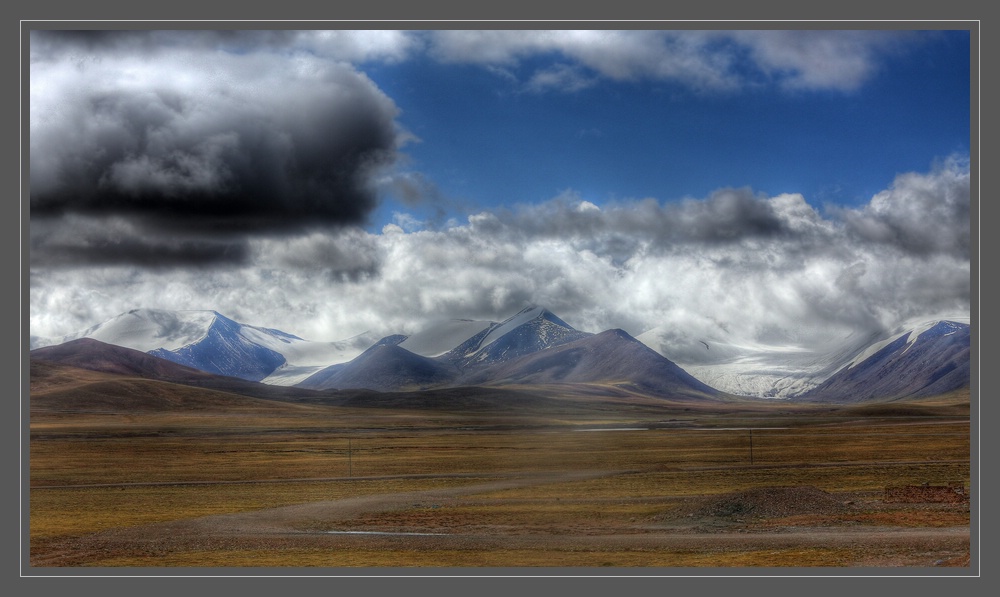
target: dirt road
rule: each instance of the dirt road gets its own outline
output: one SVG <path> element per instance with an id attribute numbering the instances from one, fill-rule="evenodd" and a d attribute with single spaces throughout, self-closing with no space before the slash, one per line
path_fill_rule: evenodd
<path id="1" fill-rule="evenodd" d="M 706 517 L 689 515 L 680 520 L 632 520 L 594 525 L 584 517 L 570 525 L 464 525 L 452 519 L 447 525 L 428 515 L 407 519 L 405 511 L 446 510 L 467 503 L 470 496 L 510 489 L 611 476 L 623 471 L 587 471 L 522 475 L 461 487 L 363 496 L 111 530 L 47 544 L 43 553 L 32 552 L 31 567 L 102 565 L 111 558 L 137 553 L 148 555 L 153 566 L 162 555 L 186 551 L 286 550 L 290 549 L 452 551 L 538 550 L 543 551 L 604 550 L 664 550 L 727 553 L 798 548 L 849 549 L 855 559 L 845 566 L 911 566 L 968 565 L 970 533 L 968 527 L 884 527 L 840 525 L 777 527 L 766 530 L 733 523 L 705 525 Z"/>

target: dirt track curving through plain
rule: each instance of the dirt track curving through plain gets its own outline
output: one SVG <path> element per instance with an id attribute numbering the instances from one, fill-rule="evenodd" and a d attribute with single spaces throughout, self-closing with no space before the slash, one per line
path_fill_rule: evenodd
<path id="1" fill-rule="evenodd" d="M 589 525 L 585 519 L 569 528 L 563 526 L 519 528 L 498 524 L 494 526 L 429 525 L 424 517 L 414 524 L 372 527 L 373 519 L 415 508 L 445 508 L 462 504 L 467 497 L 510 489 L 612 476 L 624 471 L 581 471 L 525 475 L 442 489 L 370 495 L 116 529 L 56 542 L 30 559 L 32 567 L 92 566 L 130 554 L 147 554 L 153 566 L 161 555 L 188 551 L 318 549 L 343 550 L 472 550 L 486 552 L 497 550 L 664 550 L 734 552 L 799 548 L 849 549 L 860 556 L 845 566 L 905 566 L 968 565 L 970 532 L 968 527 L 803 526 L 779 527 L 765 531 L 734 523 L 701 525 L 704 517 L 640 522 L 614 527 Z"/>

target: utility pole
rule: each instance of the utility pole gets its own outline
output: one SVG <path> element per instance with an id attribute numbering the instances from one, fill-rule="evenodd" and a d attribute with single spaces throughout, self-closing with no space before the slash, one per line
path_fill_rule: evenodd
<path id="1" fill-rule="evenodd" d="M 750 447 L 750 463 L 752 466 L 754 462 L 753 457 L 753 447 L 752 428 L 749 429 Z"/>

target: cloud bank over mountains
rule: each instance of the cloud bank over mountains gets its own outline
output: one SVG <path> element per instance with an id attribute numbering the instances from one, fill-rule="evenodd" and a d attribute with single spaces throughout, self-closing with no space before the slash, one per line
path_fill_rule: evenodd
<path id="1" fill-rule="evenodd" d="M 40 329 L 75 330 L 140 305 L 152 308 L 197 307 L 197 297 L 211 297 L 215 307 L 241 320 L 256 321 L 314 340 L 337 340 L 370 330 L 388 333 L 418 331 L 422 321 L 446 313 L 458 318 L 490 319 L 528 304 L 543 304 L 560 313 L 577 329 L 592 331 L 619 327 L 634 334 L 665 324 L 702 331 L 724 329 L 738 336 L 773 343 L 808 343 L 858 327 L 875 330 L 921 314 L 968 312 L 970 297 L 968 164 L 952 159 L 928 173 L 903 175 L 865 207 L 838 210 L 837 217 L 822 216 L 799 195 L 760 196 L 747 189 L 721 189 L 705 199 L 663 203 L 652 199 L 625 202 L 600 209 L 570 191 L 543 204 L 475 214 L 462 224 L 410 232 L 390 223 L 377 235 L 356 228 L 286 237 L 261 237 L 248 242 L 244 264 L 222 269 L 173 269 L 153 274 L 132 266 L 123 277 L 121 267 L 53 268 L 32 273 L 32 303 L 50 318 L 32 321 Z M 949 201 L 935 204 L 933 220 L 926 217 L 921 201 L 931 187 Z M 58 305 L 87 305 L 80 313 L 58 309 Z M 316 327 L 301 330 L 304 318 Z"/>
<path id="2" fill-rule="evenodd" d="M 638 197 L 604 201 L 572 188 L 539 204 L 514 196 L 506 207 L 485 207 L 430 223 L 402 210 L 380 230 L 367 230 L 387 188 L 408 202 L 451 201 L 407 161 L 406 148 L 421 136 L 401 125 L 398 104 L 364 72 L 365 65 L 425 61 L 481 67 L 524 93 L 572 93 L 606 81 L 666 81 L 707 97 L 769 87 L 780 93 L 828 92 L 847 95 L 875 77 L 887 52 L 904 52 L 913 35 L 889 31 L 163 31 L 77 32 L 33 31 L 30 42 L 30 334 L 50 337 L 70 333 L 134 308 L 211 309 L 313 340 L 341 340 L 359 334 L 413 333 L 441 315 L 489 321 L 533 303 L 551 308 L 580 331 L 622 328 L 633 335 L 664 325 L 774 344 L 807 346 L 858 329 L 886 329 L 911 316 L 968 313 L 970 301 L 970 172 L 968 156 L 945 157 L 922 172 L 900 173 L 864 205 L 815 207 L 811 197 L 790 193 L 769 196 L 751 188 L 722 186 L 703 197 Z"/>

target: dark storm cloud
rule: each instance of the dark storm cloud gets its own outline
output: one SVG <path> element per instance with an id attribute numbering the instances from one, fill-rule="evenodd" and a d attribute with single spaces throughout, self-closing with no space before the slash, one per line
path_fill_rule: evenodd
<path id="1" fill-rule="evenodd" d="M 251 255 L 250 244 L 246 239 L 235 237 L 212 238 L 195 235 L 151 235 L 123 218 L 101 219 L 71 216 L 60 220 L 45 219 L 33 221 L 31 230 L 29 260 L 32 267 L 87 267 L 95 265 L 132 265 L 154 269 L 171 268 L 179 266 L 196 268 L 209 266 L 246 264 Z"/>
<path id="2" fill-rule="evenodd" d="M 653 246 L 736 244 L 750 240 L 782 237 L 792 239 L 816 232 L 798 229 L 794 218 L 784 212 L 794 208 L 805 209 L 805 217 L 817 223 L 818 217 L 798 195 L 797 202 L 756 195 L 749 189 L 724 188 L 714 192 L 706 199 L 662 203 L 651 199 L 613 203 L 602 210 L 569 192 L 548 203 L 522 207 L 514 211 L 498 211 L 494 216 L 475 218 L 472 223 L 487 232 L 503 225 L 525 238 L 537 236 L 582 239 L 600 239 L 600 243 L 618 251 L 634 245 L 637 238 L 647 241 Z"/>
<path id="3" fill-rule="evenodd" d="M 204 30 L 95 30 L 73 29 L 69 30 L 36 30 L 31 32 L 31 52 L 34 57 L 49 59 L 81 58 L 96 53 L 140 53 L 147 55 L 167 53 L 180 49 L 216 50 L 243 53 L 268 49 L 290 52 L 300 50 L 325 58 L 356 63 L 376 59 L 392 61 L 402 60 L 423 45 L 418 32 L 387 30 L 260 30 L 236 29 Z"/>
<path id="4" fill-rule="evenodd" d="M 212 89 L 211 74 L 205 72 L 207 89 L 180 90 L 166 82 L 157 89 L 128 89 L 78 88 L 49 113 L 43 105 L 32 115 L 41 123 L 33 129 L 32 146 L 32 215 L 44 217 L 69 212 L 93 214 L 128 214 L 174 224 L 241 231 L 298 226 L 308 221 L 358 223 L 374 206 L 375 198 L 368 181 L 373 169 L 391 163 L 395 149 L 392 103 L 349 67 L 331 67 L 319 76 L 304 79 L 249 82 L 239 88 L 223 85 Z"/>
<path id="5" fill-rule="evenodd" d="M 480 214 L 470 219 L 470 225 L 479 233 L 523 243 L 541 239 L 559 239 L 622 263 L 636 253 L 693 251 L 703 255 L 718 255 L 717 264 L 727 267 L 799 268 L 804 259 L 827 258 L 850 262 L 858 250 L 882 251 L 890 249 L 919 258 L 941 256 L 968 261 L 970 254 L 970 177 L 967 157 L 944 159 L 928 173 L 911 172 L 898 175 L 889 188 L 875 195 L 868 204 L 856 210 L 829 206 L 822 215 L 796 193 L 769 197 L 745 188 L 722 188 L 701 199 L 661 202 L 651 199 L 612 202 L 601 209 L 570 191 L 546 203 Z M 765 248 L 780 247 L 780 260 Z"/>
<path id="6" fill-rule="evenodd" d="M 46 37 L 38 54 L 32 53 L 30 118 L 31 220 L 58 220 L 69 214 L 127 218 L 150 236 L 148 251 L 107 242 L 92 254 L 96 260 L 128 259 L 128 255 L 142 255 L 164 245 L 162 238 L 182 232 L 206 237 L 191 243 L 193 260 L 223 258 L 207 240 L 217 237 L 291 232 L 305 228 L 360 224 L 377 205 L 375 178 L 395 162 L 402 133 L 396 126 L 397 107 L 366 77 L 348 65 L 301 55 L 206 51 L 181 46 L 131 51 L 122 49 L 152 42 L 132 32 L 122 36 L 89 33 L 70 35 L 61 55 L 56 42 Z M 225 33 L 209 36 L 213 39 L 227 39 Z"/>
<path id="7" fill-rule="evenodd" d="M 40 255 L 32 258 L 32 263 L 40 263 L 52 267 L 90 266 L 96 264 L 124 264 L 156 269 L 181 265 L 187 267 L 208 266 L 221 264 L 230 265 L 244 263 L 249 253 L 244 243 L 230 243 L 203 241 L 186 241 L 162 244 L 144 239 L 133 238 L 122 240 L 98 239 L 85 245 L 62 244 L 57 242 L 46 246 L 39 251 Z"/>
<path id="8" fill-rule="evenodd" d="M 31 32 L 32 54 L 39 57 L 53 58 L 64 57 L 69 53 L 92 54 L 96 52 L 132 52 L 153 53 L 180 47 L 187 48 L 235 48 L 252 46 L 288 46 L 301 32 L 286 30 L 255 31 L 251 30 L 110 30 L 67 29 L 63 30 L 37 30 Z"/>
<path id="9" fill-rule="evenodd" d="M 382 264 L 382 257 L 374 237 L 358 229 L 345 229 L 334 232 L 321 231 L 295 237 L 261 240 L 254 243 L 253 261 L 261 267 L 307 272 L 314 276 L 324 276 L 328 280 L 336 282 L 359 282 L 378 275 Z"/>
<path id="10" fill-rule="evenodd" d="M 749 189 L 726 189 L 713 193 L 707 201 L 689 202 L 678 214 L 677 228 L 687 239 L 709 242 L 725 242 L 750 237 L 769 237 L 789 232 L 775 212 L 774 208 L 765 197 L 755 197 Z"/>

